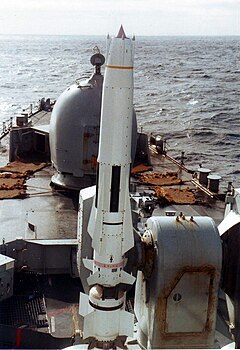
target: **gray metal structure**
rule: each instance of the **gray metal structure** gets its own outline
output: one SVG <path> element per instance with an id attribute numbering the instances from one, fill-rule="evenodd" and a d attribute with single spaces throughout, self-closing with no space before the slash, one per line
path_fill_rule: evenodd
<path id="1" fill-rule="evenodd" d="M 146 245 L 152 247 L 153 254 L 152 259 L 148 258 L 148 264 L 154 265 L 151 275 L 147 276 L 146 272 L 138 273 L 135 301 L 135 310 L 139 325 L 138 342 L 145 348 L 211 348 L 215 346 L 215 331 L 217 307 L 218 287 L 221 274 L 222 255 L 220 238 L 214 222 L 208 217 L 182 217 L 170 216 L 149 218 L 146 223 L 146 229 L 142 239 Z"/>
<path id="2" fill-rule="evenodd" d="M 64 187 L 76 189 L 82 188 L 86 186 L 90 186 L 95 183 L 96 165 L 96 161 L 98 150 L 98 145 L 101 105 L 101 101 L 103 77 L 101 74 L 93 74 L 89 80 L 82 82 L 75 83 L 64 91 L 58 99 L 53 109 L 50 125 L 50 138 L 51 160 L 57 172 L 52 178 L 52 182 L 57 185 Z"/>
<path id="3" fill-rule="evenodd" d="M 0 254 L 0 301 L 1 301 L 10 297 L 13 295 L 13 285 L 14 263 L 14 259 L 13 259 L 8 256 L 7 256 Z"/>
<path id="4" fill-rule="evenodd" d="M 78 190 L 88 186 L 94 185 L 96 181 L 96 168 L 98 152 L 100 119 L 103 77 L 98 70 L 87 81 L 78 81 L 63 92 L 58 99 L 53 109 L 50 125 L 49 136 L 52 163 L 56 171 L 52 178 L 52 184 L 65 188 Z M 133 127 L 132 160 L 135 156 L 137 139 L 137 129 L 136 114 L 134 110 L 133 121 Z M 109 137 L 111 137 L 109 129 Z"/>
<path id="5" fill-rule="evenodd" d="M 49 165 L 26 180 L 26 195 L 24 199 L 4 199 L 0 201 L 0 342 L 1 348 L 62 348 L 75 344 L 81 344 L 81 319 L 78 314 L 79 292 L 87 292 L 89 287 L 86 282 L 89 272 L 82 264 L 82 257 L 92 258 L 91 240 L 87 228 L 95 187 L 95 160 L 97 156 L 101 102 L 102 76 L 97 70 L 88 81 L 74 84 L 61 95 L 53 111 L 41 109 L 20 120 L 20 125 L 11 125 L 10 138 L 6 135 L 1 141 L 3 147 L 0 154 L 1 166 L 8 161 L 8 155 L 4 150 L 10 145 L 10 161 L 20 158 L 24 161 L 51 160 L 56 169 Z M 181 188 L 192 186 L 202 203 L 194 205 L 168 204 L 164 206 L 154 198 L 152 189 L 134 179 L 130 181 L 135 246 L 128 254 L 127 271 L 140 276 L 137 283 L 142 284 L 142 292 L 136 293 L 135 301 L 145 297 L 145 302 L 136 308 L 136 317 L 148 317 L 149 325 L 145 320 L 139 321 L 139 332 L 135 340 L 147 347 L 147 336 L 151 334 L 153 347 L 165 347 L 180 348 L 189 346 L 178 334 L 186 331 L 192 339 L 191 347 L 211 347 L 216 336 L 221 346 L 232 342 L 232 333 L 235 337 L 236 346 L 240 346 L 239 331 L 239 281 L 237 277 L 239 270 L 239 240 L 240 210 L 239 191 L 229 191 L 224 222 L 220 231 L 221 239 L 211 219 L 202 216 L 211 216 L 218 225 L 223 220 L 225 204 L 216 195 L 195 186 L 196 180 L 192 181 L 192 174 L 182 165 L 167 155 L 159 143 L 148 144 L 148 137 L 144 132 L 136 134 L 136 119 L 134 116 L 132 156 L 136 153 L 135 164 L 151 165 L 154 171 L 175 171 L 185 184 L 174 187 Z M 231 303 L 235 305 L 235 315 L 226 313 L 226 298 L 220 289 L 219 308 L 216 316 L 217 288 L 221 267 L 221 243 L 224 248 L 221 289 L 230 295 Z M 133 312 L 134 291 L 129 291 L 128 302 L 129 310 Z M 151 235 L 144 234 L 145 223 L 152 231 Z M 85 188 L 80 192 L 68 191 L 68 188 Z M 49 126 L 51 117 L 50 146 L 49 151 Z M 51 181 L 62 189 L 50 187 Z M 166 211 L 172 217 L 164 217 Z M 173 286 L 166 291 L 165 285 Z M 234 219 L 235 225 L 228 224 Z M 187 320 L 182 326 L 181 319 Z M 229 321 L 233 322 L 229 331 Z"/>

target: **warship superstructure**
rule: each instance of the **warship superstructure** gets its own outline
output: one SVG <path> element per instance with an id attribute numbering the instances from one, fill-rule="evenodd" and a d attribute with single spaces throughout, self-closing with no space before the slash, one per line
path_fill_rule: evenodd
<path id="1" fill-rule="evenodd" d="M 37 110 L 24 111 L 4 127 L 1 138 L 0 194 L 1 198 L 0 265 L 0 348 L 97 348 L 101 349 L 122 348 L 215 348 L 240 346 L 239 286 L 240 261 L 238 252 L 240 248 L 240 191 L 229 184 L 225 194 L 219 188 L 219 177 L 206 168 L 188 169 L 183 153 L 179 161 L 169 156 L 163 137 L 138 131 L 136 115 L 133 106 L 133 70 L 134 40 L 128 38 L 121 26 L 117 36 L 108 40 L 105 71 L 104 78 L 100 70 L 106 60 L 99 51 L 90 58 L 95 71 L 87 81 L 78 81 L 64 91 L 56 103 L 42 99 Z"/>

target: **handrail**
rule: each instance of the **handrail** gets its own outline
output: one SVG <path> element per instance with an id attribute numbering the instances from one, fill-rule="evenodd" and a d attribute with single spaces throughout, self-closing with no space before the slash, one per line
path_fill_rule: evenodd
<path id="1" fill-rule="evenodd" d="M 22 109 L 22 112 L 18 115 L 22 116 L 26 115 L 28 117 L 26 118 L 31 118 L 36 115 L 39 111 L 43 110 L 41 106 L 41 100 L 39 100 L 39 104 L 34 106 L 33 105 L 32 103 L 28 106 L 26 108 Z M 13 127 L 13 121 L 14 117 L 10 117 L 10 118 L 2 122 L 2 128 L 0 125 L 0 141 L 6 136 L 7 136 Z M 50 103 L 50 107 L 52 107 L 55 103 L 55 99 L 54 101 Z"/>
<path id="2" fill-rule="evenodd" d="M 7 120 L 2 122 L 2 130 L 0 130 L 0 141 L 9 133 L 12 128 L 13 124 L 13 117 L 11 117 Z"/>

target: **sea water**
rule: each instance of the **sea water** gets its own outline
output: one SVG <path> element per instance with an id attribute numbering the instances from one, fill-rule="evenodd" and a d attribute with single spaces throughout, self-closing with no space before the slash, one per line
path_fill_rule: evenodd
<path id="1" fill-rule="evenodd" d="M 232 181 L 235 186 L 240 186 L 240 117 L 239 112 L 240 90 L 240 69 L 239 62 L 240 44 L 239 37 L 136 37 L 134 80 L 135 86 L 134 101 L 138 122 L 138 127 L 144 131 L 161 135 L 166 139 L 168 152 L 175 157 L 180 157 L 181 151 L 185 152 L 185 165 L 195 170 L 201 165 L 211 169 L 213 173 L 221 174 L 223 182 Z M 12 36 L 0 35 L 0 123 L 14 116 L 31 103 L 36 104 L 42 97 L 56 99 L 70 85 L 80 78 L 85 79 L 94 71 L 90 63 L 90 56 L 99 48 L 104 55 L 106 45 L 105 38 L 100 36 L 91 37 L 83 36 Z"/>

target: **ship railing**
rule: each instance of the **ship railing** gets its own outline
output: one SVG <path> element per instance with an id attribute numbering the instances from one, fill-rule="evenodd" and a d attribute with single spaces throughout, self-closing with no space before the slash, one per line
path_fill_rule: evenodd
<path id="1" fill-rule="evenodd" d="M 18 126 L 27 126 L 32 124 L 32 117 L 33 117 L 39 112 L 43 110 L 44 111 L 51 111 L 54 104 L 55 104 L 55 100 L 53 100 L 48 104 L 46 109 L 44 109 L 44 106 L 46 106 L 45 102 L 45 98 L 41 100 L 40 99 L 36 105 L 31 104 L 22 110 L 22 112 L 14 117 L 10 117 L 9 119 L 3 121 L 1 126 L 1 123 L 0 126 L 0 141 L 6 136 L 7 136 L 15 124 Z"/>
<path id="2" fill-rule="evenodd" d="M 13 124 L 13 117 L 10 117 L 9 119 L 2 122 L 2 128 L 0 130 L 0 140 L 2 140 L 2 138 L 3 138 L 9 133 L 12 128 Z"/>

